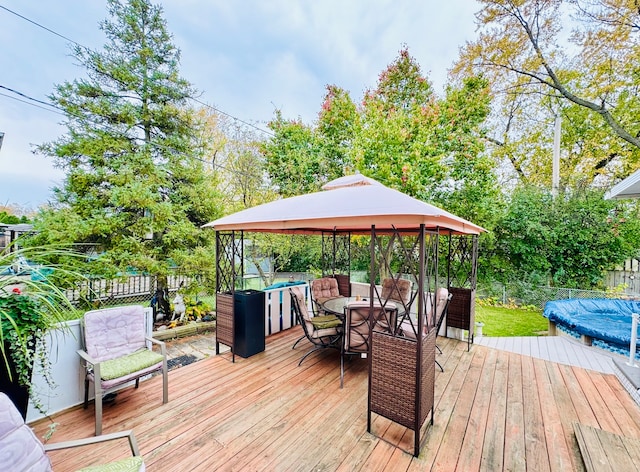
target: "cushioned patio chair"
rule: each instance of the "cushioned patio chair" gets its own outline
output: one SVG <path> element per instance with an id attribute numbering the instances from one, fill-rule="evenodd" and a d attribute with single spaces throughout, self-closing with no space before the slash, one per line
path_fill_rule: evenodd
<path id="1" fill-rule="evenodd" d="M 161 370 L 163 377 L 163 403 L 168 403 L 168 377 L 166 348 L 164 343 L 146 336 L 144 307 L 137 305 L 95 310 L 85 313 L 82 322 L 83 342 L 85 349 L 77 351 L 86 370 L 84 407 L 88 408 L 89 382 L 93 382 L 95 387 L 95 435 L 102 433 L 102 402 L 105 394 L 135 380 L 135 387 L 138 388 L 140 378 Z M 155 352 L 146 346 L 148 342 L 159 345 L 161 353 Z"/>
<path id="2" fill-rule="evenodd" d="M 446 288 L 439 288 L 436 292 L 436 297 L 437 301 L 436 306 L 435 317 L 436 323 L 435 321 L 436 336 L 438 335 L 442 325 L 443 321 L 446 316 L 449 303 L 453 296 Z M 436 363 L 443 373 L 444 371 L 442 366 L 436 359 Z M 436 345 L 436 349 L 437 349 L 441 355 L 442 353 L 441 349 Z"/>
<path id="3" fill-rule="evenodd" d="M 388 305 L 383 307 L 375 302 L 372 309 L 369 301 L 355 301 L 349 303 L 345 308 L 344 324 L 343 331 L 343 341 L 341 344 L 341 357 L 340 388 L 343 388 L 344 378 L 344 361 L 346 356 L 368 354 L 369 350 L 369 342 L 371 335 L 369 319 L 371 309 L 373 318 L 372 324 L 373 330 L 384 332 L 388 332 L 395 331 L 397 316 L 397 307 Z"/>
<path id="4" fill-rule="evenodd" d="M 305 337 L 315 346 L 303 356 L 299 362 L 299 366 L 311 353 L 327 348 L 340 349 L 341 331 L 342 321 L 335 316 L 330 315 L 313 317 L 309 314 L 305 300 L 304 294 L 299 287 L 293 287 L 289 289 L 291 296 L 292 307 L 300 325 L 302 326 Z"/>
<path id="5" fill-rule="evenodd" d="M 446 316 L 449 303 L 453 295 L 445 288 L 440 287 L 436 291 L 435 298 L 436 302 L 435 313 L 431 308 L 433 301 L 433 293 L 428 294 L 426 312 L 427 312 L 426 321 L 424 326 L 423 335 L 427 335 L 427 330 L 432 327 L 436 330 L 436 337 L 441 329 L 443 321 Z M 400 325 L 400 331 L 403 336 L 415 339 L 417 330 L 417 320 L 414 318 L 404 318 Z M 442 365 L 436 360 L 435 362 L 442 371 L 444 371 Z M 436 345 L 437 350 L 442 353 L 439 347 Z"/>
<path id="6" fill-rule="evenodd" d="M 25 424 L 21 415 L 7 395 L 0 393 L 0 465 L 2 471 L 24 471 L 37 472 L 52 471 L 51 464 L 46 452 L 50 451 L 87 446 L 113 440 L 127 438 L 131 449 L 132 457 L 100 466 L 93 466 L 87 469 L 94 472 L 105 471 L 122 471 L 141 472 L 145 470 L 145 465 L 139 451 L 133 431 L 124 431 L 96 437 L 43 445 L 38 439 L 31 428 Z M 87 453 L 88 458 L 93 456 Z"/>
<path id="7" fill-rule="evenodd" d="M 382 301 L 391 300 L 401 302 L 407 309 L 411 301 L 412 289 L 412 282 L 406 279 L 386 278 L 382 282 L 381 297 Z"/>
<path id="8" fill-rule="evenodd" d="M 334 277 L 324 277 L 317 279 L 311 280 L 310 285 L 310 290 L 312 301 L 315 303 L 314 310 L 321 314 L 321 309 L 322 303 L 331 298 L 341 297 L 341 295 L 339 291 L 338 282 Z"/>

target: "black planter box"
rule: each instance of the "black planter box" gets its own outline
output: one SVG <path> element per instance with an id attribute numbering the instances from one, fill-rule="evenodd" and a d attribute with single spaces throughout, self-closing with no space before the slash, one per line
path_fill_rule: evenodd
<path id="1" fill-rule="evenodd" d="M 234 353 L 244 358 L 249 357 L 265 350 L 265 292 L 257 290 L 244 290 L 235 292 L 234 299 Z"/>
<path id="2" fill-rule="evenodd" d="M 10 354 L 10 344 L 5 342 L 4 345 L 5 352 L 8 359 L 9 368 L 8 372 L 5 359 L 0 352 L 0 391 L 7 395 L 18 409 L 24 420 L 26 418 L 29 400 L 29 388 L 18 383 L 18 373 L 16 370 L 14 363 Z M 9 379 L 9 370 L 11 373 L 11 380 Z"/>

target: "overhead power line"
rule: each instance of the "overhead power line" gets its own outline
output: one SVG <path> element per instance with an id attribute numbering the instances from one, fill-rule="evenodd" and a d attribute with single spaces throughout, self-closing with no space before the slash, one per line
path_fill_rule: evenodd
<path id="1" fill-rule="evenodd" d="M 120 133 L 120 131 L 110 126 L 104 124 L 95 120 L 87 120 L 87 117 L 78 113 L 72 113 L 54 104 L 37 99 L 15 89 L 0 84 L 0 89 L 6 90 L 23 98 L 20 98 L 8 95 L 0 92 L 0 96 L 4 96 L 42 109 L 47 111 L 65 116 L 72 116 L 86 120 L 100 130 L 113 133 Z M 209 161 L 193 156 L 187 157 L 219 169 L 238 175 L 250 177 L 261 177 L 258 175 L 240 171 L 234 169 L 230 169 L 222 164 L 213 161 Z M 154 147 L 167 150 L 179 154 L 184 154 L 180 151 L 177 151 L 176 149 L 154 141 L 144 141 L 148 144 Z M 52 108 L 46 108 L 38 104 L 42 104 Z"/>
<path id="2" fill-rule="evenodd" d="M 27 100 L 21 99 L 17 97 L 12 96 L 8 94 L 2 93 L 0 91 L 0 96 L 3 96 L 26 104 L 38 108 L 65 116 L 65 114 L 61 112 L 39 105 L 35 103 L 30 102 Z"/>
<path id="3" fill-rule="evenodd" d="M 29 96 L 23 93 L 11 88 L 1 85 L 0 84 L 0 89 L 3 89 L 20 96 L 26 99 L 49 107 L 54 108 L 63 112 L 63 109 L 55 105 Z M 48 111 L 54 111 L 53 109 Z M 14 98 L 13 96 L 9 98 Z M 18 100 L 21 101 L 25 100 Z M 44 107 L 39 107 L 42 108 Z M 43 108 L 46 109 L 48 108 Z"/>
<path id="4" fill-rule="evenodd" d="M 22 15 L 0 4 L 0 8 L 38 27 L 48 32 L 68 41 L 86 49 L 85 47 L 73 40 L 51 29 L 46 27 L 41 24 Z"/>
<path id="5" fill-rule="evenodd" d="M 37 27 L 74 44 L 77 46 L 86 50 L 90 50 L 91 49 L 74 40 L 23 15 L 0 4 L 0 9 L 2 9 Z M 271 137 L 275 136 L 273 133 L 224 111 L 194 97 L 188 97 L 189 99 L 206 107 L 214 111 L 229 117 L 236 121 L 263 133 Z M 41 102 L 49 106 L 54 106 L 47 103 Z M 30 98 L 30 100 L 39 101 L 36 99 Z"/>

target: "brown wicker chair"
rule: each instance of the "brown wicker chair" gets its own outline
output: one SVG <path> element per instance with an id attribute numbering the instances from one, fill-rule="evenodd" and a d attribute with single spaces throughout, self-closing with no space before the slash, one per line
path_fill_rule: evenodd
<path id="1" fill-rule="evenodd" d="M 306 338 L 315 346 L 303 356 L 299 362 L 299 366 L 311 353 L 327 348 L 340 349 L 340 341 L 342 337 L 341 327 L 342 323 L 335 315 L 310 317 L 307 307 L 304 295 L 299 287 L 292 287 L 289 289 L 291 296 L 292 307 L 299 323 L 302 327 Z"/>
<path id="2" fill-rule="evenodd" d="M 351 297 L 351 291 L 350 274 L 334 274 L 332 277 L 336 279 L 338 284 L 338 289 L 341 296 L 346 297 Z"/>
<path id="3" fill-rule="evenodd" d="M 348 304 L 345 308 L 345 312 L 343 341 L 341 345 L 341 359 L 340 388 L 343 388 L 344 368 L 344 361 L 346 356 L 368 354 L 370 345 L 370 341 L 371 330 L 369 322 L 369 318 L 371 306 L 369 301 L 356 301 Z M 397 316 L 397 308 L 389 306 L 382 307 L 380 304 L 374 304 L 373 309 L 373 330 L 384 332 L 390 332 L 395 329 Z"/>

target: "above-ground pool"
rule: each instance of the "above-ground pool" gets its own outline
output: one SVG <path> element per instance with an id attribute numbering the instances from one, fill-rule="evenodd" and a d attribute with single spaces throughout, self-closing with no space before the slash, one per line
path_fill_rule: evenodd
<path id="1" fill-rule="evenodd" d="M 640 313 L 640 301 L 634 300 L 608 299 L 565 299 L 546 302 L 543 314 L 551 322 L 563 329 L 581 336 L 586 336 L 599 345 L 598 340 L 604 342 L 606 347 L 618 351 L 624 351 L 628 352 L 630 343 L 632 324 L 632 313 Z"/>

